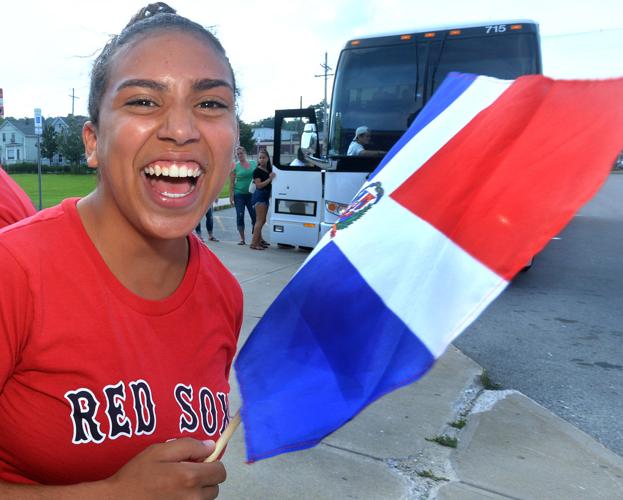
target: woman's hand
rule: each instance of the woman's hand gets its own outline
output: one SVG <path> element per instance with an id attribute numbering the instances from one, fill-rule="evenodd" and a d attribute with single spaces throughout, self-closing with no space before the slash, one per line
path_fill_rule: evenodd
<path id="1" fill-rule="evenodd" d="M 155 499 L 182 499 L 191 498 L 212 499 L 218 496 L 219 484 L 225 481 L 226 472 L 222 462 L 202 463 L 215 449 L 215 444 L 210 441 L 205 443 L 191 438 L 182 438 L 165 443 L 152 445 L 139 454 L 108 479 L 104 481 L 110 492 L 110 498 Z"/>
<path id="2" fill-rule="evenodd" d="M 165 443 L 152 445 L 131 460 L 112 476 L 104 480 L 63 486 L 29 485 L 6 483 L 0 480 L 0 497 L 10 499 L 40 499 L 69 500 L 88 498 L 129 498 L 135 500 L 150 499 L 213 499 L 218 496 L 219 486 L 226 478 L 225 468 L 221 462 L 202 463 L 215 449 L 215 442 L 203 442 L 188 438 L 184 438 Z"/>
<path id="3" fill-rule="evenodd" d="M 274 179 L 276 175 L 274 172 L 270 172 L 269 174 L 269 178 L 272 182 L 272 179 Z"/>

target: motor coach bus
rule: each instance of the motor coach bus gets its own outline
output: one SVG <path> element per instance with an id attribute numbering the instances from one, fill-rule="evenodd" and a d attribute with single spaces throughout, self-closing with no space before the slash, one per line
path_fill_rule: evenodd
<path id="1" fill-rule="evenodd" d="M 372 133 L 369 149 L 388 151 L 403 134 L 449 72 L 454 71 L 486 75 L 504 79 L 513 79 L 526 74 L 542 73 L 538 25 L 531 21 L 510 21 L 471 26 L 448 26 L 443 28 L 376 36 L 363 37 L 349 41 L 340 54 L 334 78 L 326 152 L 315 129 L 316 118 L 313 109 L 278 110 L 275 115 L 274 162 L 276 177 L 273 182 L 271 205 L 272 213 L 270 226 L 271 242 L 312 248 L 330 228 L 358 191 L 367 177 L 380 163 L 382 156 L 347 156 L 348 148 L 359 126 L 368 126 Z M 295 151 L 287 151 L 281 137 L 284 121 L 295 120 L 301 131 L 301 146 L 306 158 L 296 158 Z"/>

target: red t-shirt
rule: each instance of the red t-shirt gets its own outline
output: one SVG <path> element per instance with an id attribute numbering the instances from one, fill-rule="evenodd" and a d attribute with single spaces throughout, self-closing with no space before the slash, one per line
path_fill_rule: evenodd
<path id="1" fill-rule="evenodd" d="M 0 166 L 0 228 L 6 226 L 32 215 L 36 212 L 34 205 L 26 193 L 21 188 Z"/>
<path id="2" fill-rule="evenodd" d="M 0 480 L 23 483 L 66 484 L 97 480 L 110 476 L 148 445 L 181 436 L 216 440 L 228 422 L 228 378 L 242 319 L 242 296 L 239 284 L 207 247 L 193 236 L 189 237 L 190 257 L 186 273 L 176 292 L 162 301 L 148 301 L 132 293 L 113 276 L 89 238 L 78 215 L 75 198 L 0 231 Z"/>

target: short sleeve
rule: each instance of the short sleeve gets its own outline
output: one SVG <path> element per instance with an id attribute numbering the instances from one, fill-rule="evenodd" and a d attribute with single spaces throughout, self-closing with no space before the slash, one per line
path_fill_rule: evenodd
<path id="1" fill-rule="evenodd" d="M 0 376 L 0 393 L 2 392 L 7 381 L 17 366 L 25 341 L 28 336 L 33 319 L 33 301 L 28 277 L 25 271 L 11 253 L 0 243 Z"/>

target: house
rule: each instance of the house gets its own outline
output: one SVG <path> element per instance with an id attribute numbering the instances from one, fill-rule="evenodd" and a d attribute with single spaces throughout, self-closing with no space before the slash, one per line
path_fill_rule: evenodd
<path id="1" fill-rule="evenodd" d="M 49 118 L 45 120 L 45 126 L 53 128 L 55 132 L 57 137 L 69 131 L 69 126 L 65 118 L 59 117 Z M 57 151 L 53 156 L 51 163 L 47 158 L 42 158 L 42 163 L 45 165 L 62 165 L 67 164 L 67 161 L 63 159 L 62 155 Z"/>
<path id="2" fill-rule="evenodd" d="M 29 118 L 19 119 L 7 118 L 0 126 L 0 163 L 6 165 L 24 162 L 37 162 L 37 139 L 34 128 L 34 118 Z"/>
<path id="3" fill-rule="evenodd" d="M 67 132 L 69 130 L 69 126 L 65 118 L 59 117 L 54 118 L 49 118 L 45 120 L 45 126 L 53 128 L 57 135 Z"/>
<path id="4" fill-rule="evenodd" d="M 17 119 L 11 118 L 7 118 L 0 126 L 0 164 L 8 165 L 22 162 L 37 163 L 38 159 L 37 154 L 37 137 L 34 132 L 34 119 L 30 118 Z M 67 133 L 70 129 L 68 121 L 70 117 L 56 117 L 45 119 L 45 126 L 53 128 L 57 136 Z M 57 152 L 53 157 L 51 162 L 46 158 L 41 158 L 42 165 L 66 165 L 67 161 L 63 159 L 62 155 Z M 78 125 L 81 126 L 88 118 L 81 116 L 77 116 L 71 118 L 77 120 Z"/>

